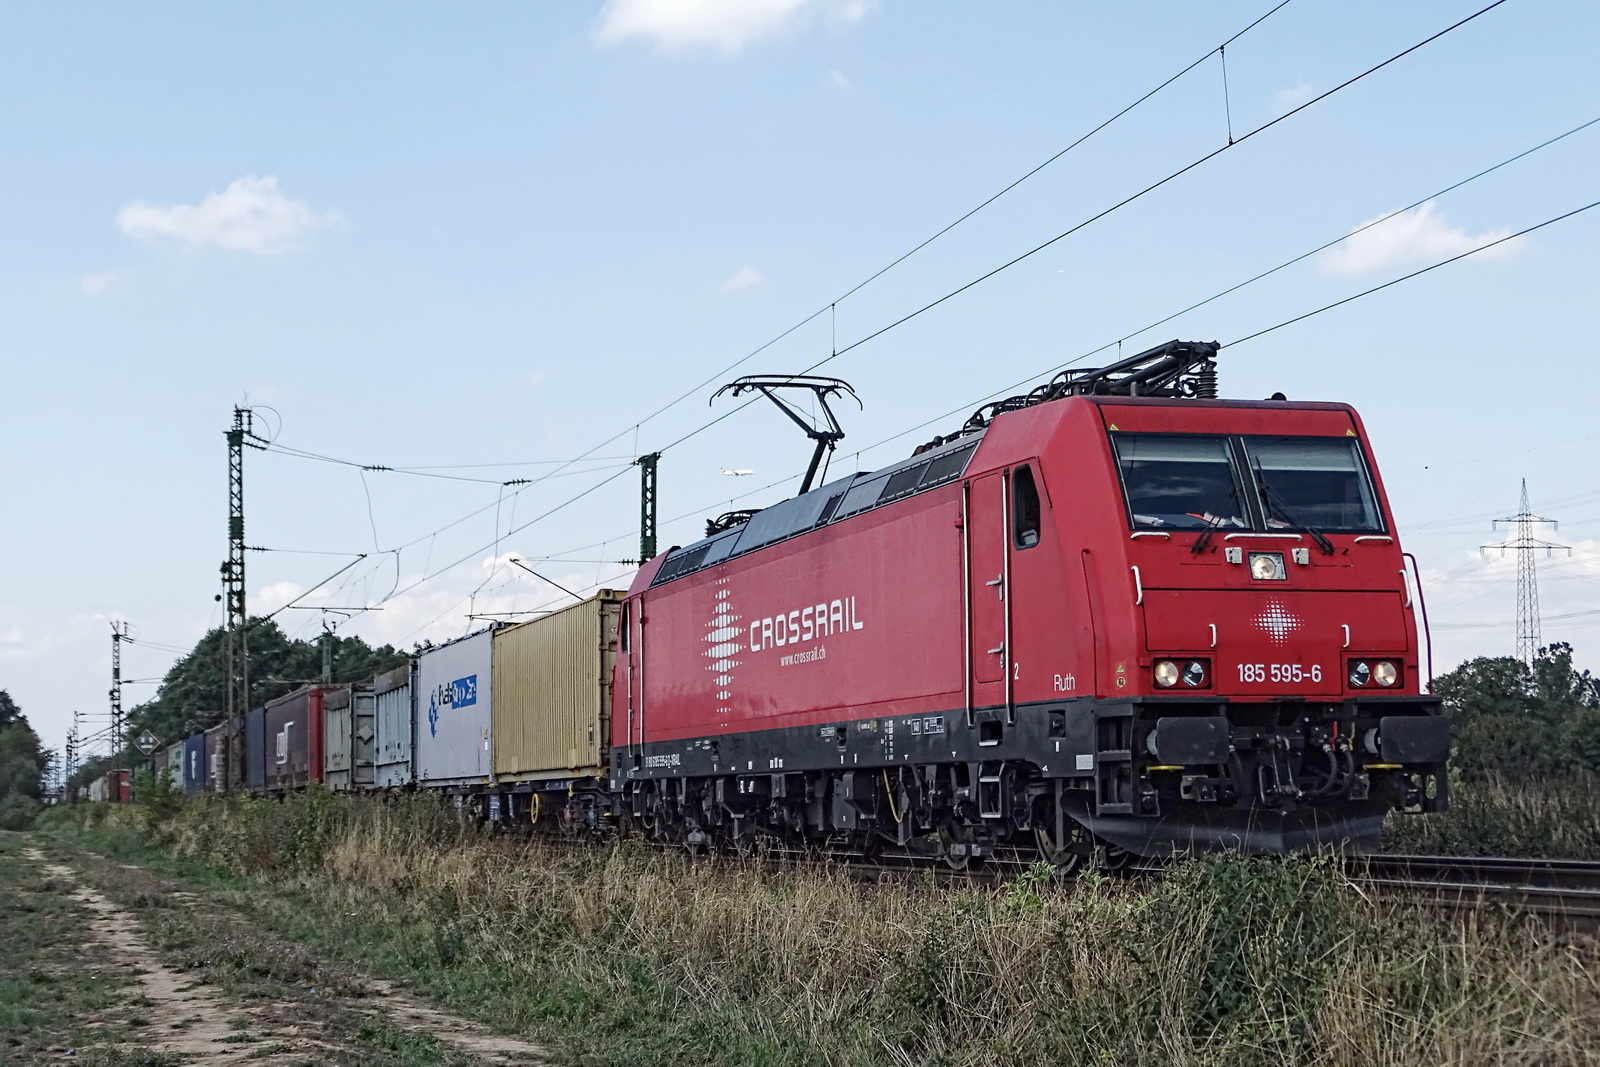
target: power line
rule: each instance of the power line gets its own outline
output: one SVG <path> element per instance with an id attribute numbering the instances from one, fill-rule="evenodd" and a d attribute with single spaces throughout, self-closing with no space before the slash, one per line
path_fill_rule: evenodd
<path id="1" fill-rule="evenodd" d="M 1360 299 L 1500 245 L 1600 206 L 1600 201 L 1595 201 L 1498 239 L 1365 290 L 1229 342 L 1222 347 L 1232 347 Z"/>
<path id="2" fill-rule="evenodd" d="M 512 481 L 439 473 L 438 469 L 450 469 L 445 467 L 400 467 L 381 464 L 361 463 L 276 443 L 263 447 L 263 451 L 357 469 L 363 472 L 384 472 L 446 480 L 489 485 L 512 485 L 516 480 Z M 580 457 L 573 460 L 539 462 L 569 466 L 586 458 Z M 597 468 L 591 467 L 576 474 L 591 473 Z M 485 464 L 481 465 L 461 465 L 467 467 L 498 465 Z M 594 457 L 593 462 L 598 463 L 602 461 L 602 457 Z M 502 464 L 508 466 L 521 464 Z"/>
<path id="3" fill-rule="evenodd" d="M 578 458 L 582 459 L 594 451 L 618 440 L 686 400 L 825 314 L 835 312 L 836 306 L 938 240 L 1144 103 L 1260 24 L 1287 5 L 1291 0 L 1282 0 L 1266 12 L 1229 37 L 1219 46 L 1212 48 L 1038 164 L 889 263 L 746 354 L 672 399 L 623 430 L 599 443 Z M 702 430 L 720 422 L 748 404 L 731 410 L 712 420 Z M 673 444 L 692 437 L 692 433 Z"/>
<path id="4" fill-rule="evenodd" d="M 1401 209 L 1383 215 L 1364 225 L 1183 308 L 1055 366 L 936 416 L 858 450 L 857 455 L 872 451 L 890 442 L 946 420 L 995 398 L 1013 393 L 1042 378 L 1050 376 L 1199 308 L 1205 306 L 1341 243 L 1351 237 L 1498 170 L 1511 163 L 1520 160 L 1600 122 L 1597 117 L 1454 183 Z"/>
<path id="5" fill-rule="evenodd" d="M 1042 373 L 1027 378 L 878 441 L 857 451 L 857 455 L 865 454 L 893 441 L 956 415 L 986 401 L 1011 392 L 1133 338 L 1167 322 L 1231 294 L 1337 245 L 1355 235 L 1528 157 L 1600 122 L 1600 117 L 1596 117 L 1450 184 L 1397 210 L 1384 214 L 1365 224 L 1226 288 Z M 1454 259 L 1440 262 L 1303 316 L 1307 317 L 1346 303 L 1449 263 Z M 745 499 L 795 479 L 799 474 L 793 474 L 727 499 L 734 501 Z M 669 448 L 725 419 L 735 412 L 729 411 L 665 447 Z M 700 513 L 704 507 L 664 521 L 663 525 L 672 525 Z M 1232 342 L 1238 344 L 1299 319 L 1294 319 Z M 1486 245 L 1453 258 L 1461 258 L 1492 246 Z M 605 542 L 594 542 L 568 551 L 580 551 Z M 1509 240 L 1521 234 L 1514 234 L 1500 240 Z M 612 541 L 628 535 L 619 533 Z M 1538 225 L 1548 225 L 1560 217 Z"/>
<path id="6" fill-rule="evenodd" d="M 916 318 L 968 290 L 1026 260 L 1097 221 L 1157 190 L 1170 182 L 1327 98 L 1351 86 L 1502 5 L 1508 0 L 1494 0 L 1490 4 L 1354 76 L 1192 161 L 1144 188 L 1049 239 L 861 338 L 807 368 L 803 373 L 808 373 L 850 351 Z"/>
<path id="7" fill-rule="evenodd" d="M 362 555 L 334 572 L 324 579 L 303 592 L 283 605 L 263 617 L 263 621 L 271 619 L 281 612 L 296 605 L 300 601 L 348 570 L 367 557 Z"/>
<path id="8" fill-rule="evenodd" d="M 1230 347 L 1257 338 L 1265 334 L 1324 312 L 1352 302 L 1366 296 L 1383 290 L 1441 267 L 1460 260 L 1505 242 L 1527 234 L 1555 223 L 1569 218 L 1600 205 L 1600 200 L 1590 204 L 1547 220 L 1479 247 L 1438 262 L 1382 284 L 1311 311 L 1266 328 L 1247 335 L 1223 347 Z M 871 451 L 898 438 L 917 431 L 942 420 L 950 417 L 972 406 L 972 402 L 968 402 L 948 413 L 920 423 L 913 427 L 881 440 L 858 451 L 858 455 Z M 740 500 L 760 493 L 798 477 L 798 474 L 793 474 L 735 497 L 727 498 L 731 500 Z M 984 399 L 989 399 L 1005 392 L 1019 388 L 1044 375 L 1035 375 L 1003 390 L 988 394 Z M 1077 357 L 1068 363 L 1061 366 L 1063 367 L 1079 361 L 1096 352 L 1104 350 L 1117 342 L 1113 342 L 1082 356 Z M 666 521 L 665 525 L 670 525 L 689 517 L 698 512 L 691 512 L 684 515 L 675 517 Z M 1600 119 L 1596 119 L 1572 130 L 1568 134 L 1593 124 Z M 1245 282 L 1224 291 L 1223 295 L 1229 292 L 1235 291 L 1249 282 Z M 1318 251 L 1340 242 L 1336 241 L 1319 246 Z M 1254 280 L 1264 277 L 1273 271 L 1269 271 L 1257 276 Z M 1545 143 L 1547 145 L 1553 143 L 1561 138 L 1557 137 Z M 1303 255 L 1289 262 L 1296 262 L 1307 257 Z M 592 547 L 590 546 L 580 546 L 580 549 L 574 549 L 570 551 L 581 550 L 582 547 Z M 1490 171 L 1482 171 L 1477 177 Z M 1055 373 L 1055 371 L 1048 371 L 1044 374 Z M 1465 183 L 1457 183 L 1453 188 Z M 976 402 L 981 404 L 983 399 Z M 1161 322 L 1167 320 L 1159 320 L 1157 324 Z M 1056 370 L 1063 369 L 1059 366 Z M 1563 133 L 1562 137 L 1568 135 Z M 1525 152 L 1520 155 L 1529 154 Z M 1522 158 L 1520 156 L 1511 158 Z M 1529 149 L 1533 151 L 1537 149 Z"/>
<path id="9" fill-rule="evenodd" d="M 1075 233 L 1129 205 L 1226 152 L 1379 71 L 1502 5 L 1508 0 L 1494 0 L 1490 4 L 1291 109 L 1188 163 L 1169 174 L 1043 242 L 841 348 L 804 368 L 799 374 L 807 374 L 913 320 L 972 288 L 1023 262 Z M 684 434 L 657 451 L 665 451 L 694 437 L 755 402 L 753 398 Z M 724 374 L 746 361 L 741 360 L 719 373 Z M 815 318 L 828 308 L 822 308 L 810 317 Z"/>
<path id="10" fill-rule="evenodd" d="M 990 196 L 968 211 L 831 302 L 830 307 L 841 302 L 963 223 L 1094 136 L 1126 115 L 1215 55 L 1225 55 L 1226 46 L 1233 43 L 1287 5 L 1291 0 L 1283 0 L 1268 11 L 1225 40 L 1221 45 L 1211 49 L 1073 141 Z"/>
<path id="11" fill-rule="evenodd" d="M 406 593 L 492 548 L 498 541 L 509 537 L 566 508 L 615 480 L 628 471 L 625 467 L 592 486 L 545 511 L 521 525 L 507 530 L 505 534 L 486 546 L 472 551 L 435 571 L 420 578 L 401 589 L 394 591 L 377 603 L 382 604 Z"/>

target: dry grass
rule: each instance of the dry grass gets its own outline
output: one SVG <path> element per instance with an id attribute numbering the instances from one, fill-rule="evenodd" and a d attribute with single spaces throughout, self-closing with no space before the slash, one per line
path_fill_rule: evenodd
<path id="1" fill-rule="evenodd" d="M 539 1032 L 584 1062 L 907 1064 L 1073 1063 L 1254 1064 L 1600 1064 L 1600 971 L 1593 939 L 1560 939 L 1535 923 L 1487 913 L 1441 918 L 1420 910 L 1368 901 L 1328 863 L 1220 857 L 1186 864 L 1150 884 L 1086 877 L 1062 886 L 1037 871 L 997 888 L 954 888 L 919 879 L 864 886 L 835 871 L 687 859 L 634 845 L 570 850 L 486 836 L 424 798 L 396 806 L 313 797 L 280 804 L 193 804 L 161 820 L 149 832 L 173 852 L 311 893 L 328 916 L 359 914 L 388 925 L 411 976 L 475 1000 L 502 1023 Z"/>

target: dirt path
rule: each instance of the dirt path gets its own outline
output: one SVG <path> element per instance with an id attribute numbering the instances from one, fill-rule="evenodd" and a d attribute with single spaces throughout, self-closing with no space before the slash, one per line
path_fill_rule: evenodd
<path id="1" fill-rule="evenodd" d="M 320 1039 L 294 1020 L 287 1004 L 270 1001 L 234 1002 L 197 977 L 172 970 L 161 962 L 133 916 L 81 879 L 72 868 L 53 862 L 37 849 L 27 848 L 21 854 L 41 867 L 45 875 L 73 886 L 72 898 L 94 914 L 90 937 L 83 950 L 106 965 L 105 950 L 110 949 L 116 963 L 137 976 L 144 1000 L 141 1010 L 151 1021 L 140 1042 L 153 1051 L 208 1065 L 249 1064 L 270 1067 L 330 1062 L 364 1062 L 357 1049 Z M 392 1029 L 430 1038 L 453 1048 L 452 1063 L 522 1065 L 547 1063 L 545 1050 L 525 1041 L 492 1033 L 481 1026 L 421 1002 L 386 981 L 357 979 L 367 997 L 341 999 L 340 1007 L 371 1017 Z M 193 894 L 182 894 L 182 904 L 193 906 Z"/>

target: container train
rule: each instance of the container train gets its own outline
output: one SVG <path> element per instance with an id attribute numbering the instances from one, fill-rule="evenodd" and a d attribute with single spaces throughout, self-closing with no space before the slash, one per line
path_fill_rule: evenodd
<path id="1" fill-rule="evenodd" d="M 1001 853 L 1036 854 L 1063 869 L 1222 847 L 1265 853 L 1327 849 L 1373 851 L 1386 814 L 1445 809 L 1449 729 L 1426 685 L 1416 564 L 1402 550 L 1361 419 L 1347 404 L 1216 399 L 1215 343 L 1172 342 L 1102 369 L 1064 373 L 1032 393 L 998 402 L 889 468 L 846 476 L 772 506 L 710 524 L 707 538 L 646 561 L 625 593 L 611 590 L 533 621 L 493 627 L 422 653 L 411 665 L 362 685 L 308 686 L 244 716 L 247 787 L 270 795 L 319 781 L 333 790 L 425 788 L 447 791 L 486 819 L 553 831 L 630 831 L 693 848 L 750 848 L 764 841 L 936 858 L 957 869 Z M 177 745 L 159 760 L 192 792 L 220 782 L 218 728 Z"/>

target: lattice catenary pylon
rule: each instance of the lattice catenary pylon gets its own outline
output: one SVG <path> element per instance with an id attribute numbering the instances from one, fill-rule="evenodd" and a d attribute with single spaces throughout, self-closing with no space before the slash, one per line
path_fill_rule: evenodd
<path id="1" fill-rule="evenodd" d="M 1536 525 L 1548 525 L 1552 530 L 1558 526 L 1557 521 L 1533 514 L 1530 509 L 1526 479 L 1522 479 L 1519 512 L 1514 516 L 1493 520 L 1496 530 L 1504 523 L 1514 529 L 1514 536 L 1505 542 L 1482 546 L 1480 550 L 1497 549 L 1503 554 L 1508 550 L 1516 551 L 1518 568 L 1516 646 L 1516 657 L 1532 667 L 1542 643 L 1535 551 L 1544 550 L 1548 557 L 1558 550 L 1571 553 L 1570 547 L 1542 540 L 1533 536 Z"/>

